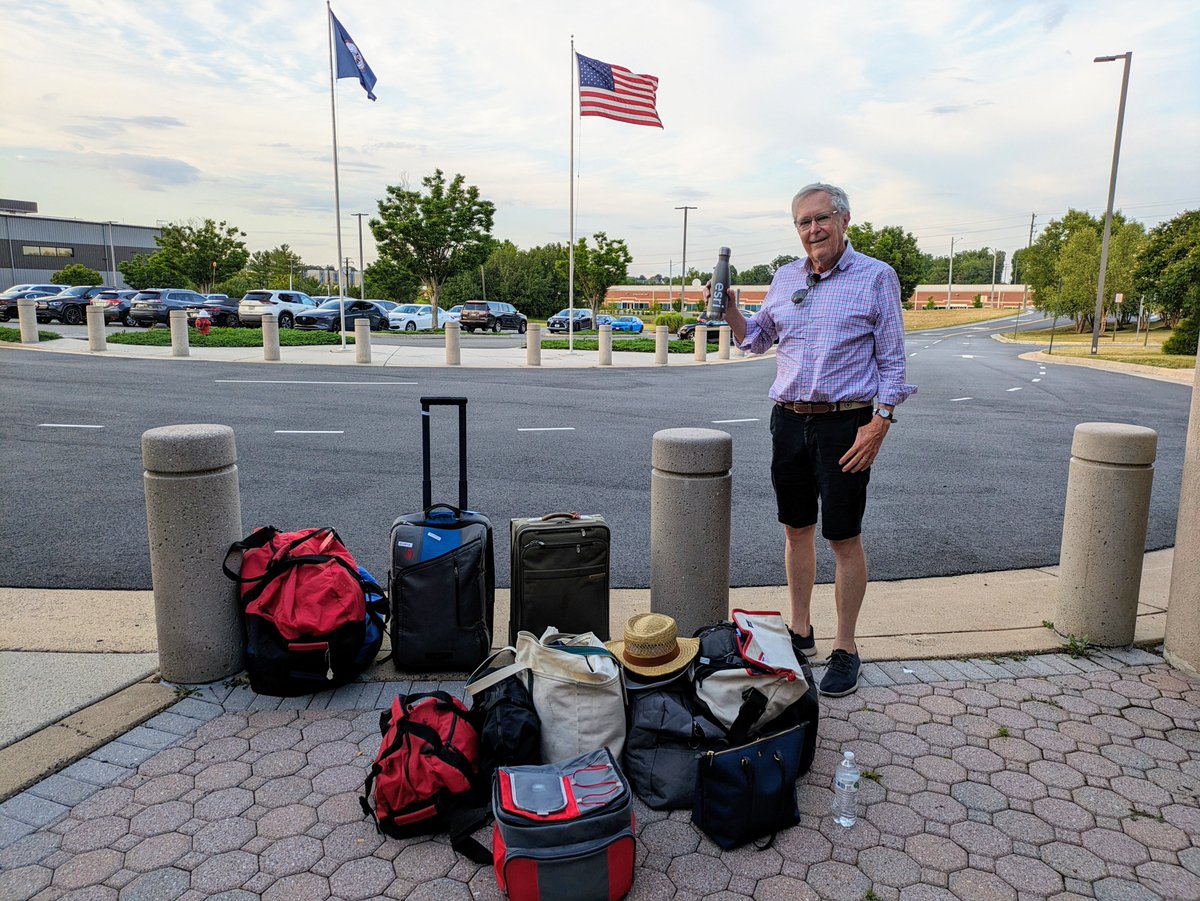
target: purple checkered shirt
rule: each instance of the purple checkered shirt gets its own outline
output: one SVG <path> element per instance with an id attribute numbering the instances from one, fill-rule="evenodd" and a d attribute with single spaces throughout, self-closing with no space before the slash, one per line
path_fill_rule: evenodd
<path id="1" fill-rule="evenodd" d="M 807 258 L 789 263 L 777 270 L 759 313 L 747 319 L 746 334 L 739 347 L 749 353 L 764 353 L 778 338 L 777 374 L 768 396 L 776 402 L 825 402 L 878 400 L 880 404 L 897 405 L 918 390 L 915 385 L 907 384 L 903 323 L 898 279 L 890 265 L 856 251 L 848 244 L 836 266 L 811 288 L 802 303 L 792 303 L 793 293 L 805 288 L 810 271 Z"/>

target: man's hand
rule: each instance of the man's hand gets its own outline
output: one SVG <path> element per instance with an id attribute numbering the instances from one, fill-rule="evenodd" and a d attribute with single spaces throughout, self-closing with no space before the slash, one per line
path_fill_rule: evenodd
<path id="1" fill-rule="evenodd" d="M 855 473 L 863 471 L 872 465 L 891 426 L 881 416 L 873 415 L 870 422 L 858 429 L 853 446 L 838 460 L 844 473 Z"/>

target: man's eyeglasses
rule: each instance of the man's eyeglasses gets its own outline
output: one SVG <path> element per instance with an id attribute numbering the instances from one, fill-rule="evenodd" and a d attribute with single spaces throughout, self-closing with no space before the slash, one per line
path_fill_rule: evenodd
<path id="1" fill-rule="evenodd" d="M 806 298 L 809 291 L 812 288 L 820 281 L 820 276 L 816 273 L 811 273 L 807 276 L 806 283 L 806 287 L 796 290 L 791 297 L 792 302 L 797 305 L 801 304 Z"/>
<path id="2" fill-rule="evenodd" d="M 795 226 L 801 231 L 807 231 L 814 223 L 823 228 L 827 227 L 834 218 L 838 215 L 836 211 L 831 211 L 810 217 L 806 217 L 794 220 Z"/>

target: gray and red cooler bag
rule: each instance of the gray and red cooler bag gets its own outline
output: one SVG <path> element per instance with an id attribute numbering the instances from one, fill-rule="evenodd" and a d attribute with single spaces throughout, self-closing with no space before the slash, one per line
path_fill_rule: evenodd
<path id="1" fill-rule="evenodd" d="M 499 767 L 493 785 L 493 859 L 498 885 L 511 901 L 618 901 L 632 888 L 635 853 L 635 832 L 632 791 L 619 766 L 607 748 L 601 749 L 554 765 Z"/>

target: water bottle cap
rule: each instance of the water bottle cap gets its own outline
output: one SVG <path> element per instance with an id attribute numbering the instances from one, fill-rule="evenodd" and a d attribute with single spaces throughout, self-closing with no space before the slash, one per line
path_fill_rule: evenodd
<path id="1" fill-rule="evenodd" d="M 719 257 L 727 257 L 731 255 L 731 249 L 728 247 L 719 247 Z"/>
<path id="2" fill-rule="evenodd" d="M 847 762 L 853 762 L 855 758 L 855 753 L 851 751 L 845 751 L 844 754 L 844 760 Z"/>

